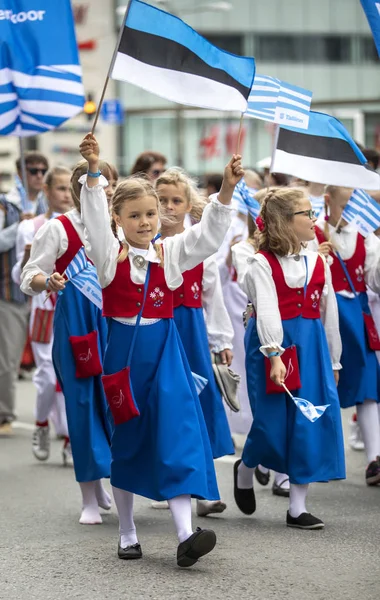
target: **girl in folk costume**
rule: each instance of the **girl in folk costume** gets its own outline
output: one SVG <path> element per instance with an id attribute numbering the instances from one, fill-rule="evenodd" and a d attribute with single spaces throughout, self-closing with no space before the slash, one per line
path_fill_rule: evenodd
<path id="1" fill-rule="evenodd" d="M 219 269 L 225 305 L 231 320 L 234 332 L 233 344 L 234 355 L 231 367 L 241 378 L 238 393 L 240 411 L 236 413 L 227 408 L 227 414 L 232 434 L 247 434 L 252 424 L 252 416 L 248 396 L 245 373 L 244 326 L 242 317 L 247 305 L 247 300 L 246 296 L 239 286 L 236 279 L 236 273 L 231 260 L 231 248 L 238 242 L 246 239 L 248 235 L 247 221 L 248 209 L 242 200 L 237 201 L 234 194 L 233 202 L 234 214 L 231 225 L 220 248 L 217 253 L 216 258 Z M 255 171 L 246 170 L 244 179 L 248 187 L 257 189 L 262 187 L 262 179 Z"/>
<path id="2" fill-rule="evenodd" d="M 56 300 L 56 294 L 52 294 L 46 304 L 43 295 L 40 294 L 32 297 L 30 328 L 31 341 L 36 367 L 33 380 L 37 390 L 36 405 L 36 427 L 33 434 L 32 449 L 34 456 L 39 460 L 47 460 L 50 453 L 50 434 L 49 419 L 54 409 L 57 415 L 58 423 L 61 423 L 61 429 L 56 432 L 64 435 L 64 445 L 62 451 L 63 464 L 71 463 L 72 459 L 67 427 L 66 413 L 62 393 L 57 391 L 57 381 L 52 360 L 53 330 L 53 319 Z M 39 229 L 51 219 L 63 214 L 72 208 L 73 204 L 70 189 L 70 181 L 71 171 L 65 167 L 56 167 L 47 172 L 45 177 L 44 190 L 48 205 L 47 213 L 38 216 L 32 219 L 22 221 L 18 229 L 16 243 L 17 262 L 12 271 L 12 278 L 19 286 L 22 269 L 30 257 L 30 250 L 33 239 Z"/>
<path id="3" fill-rule="evenodd" d="M 102 362 L 106 343 L 107 327 L 101 313 L 101 292 L 94 267 L 88 262 L 83 248 L 84 240 L 84 228 L 80 214 L 80 191 L 87 172 L 87 161 L 81 161 L 74 170 L 71 179 L 71 191 L 75 208 L 58 218 L 49 220 L 37 233 L 33 241 L 30 258 L 23 270 L 21 288 L 26 294 L 35 295 L 47 290 L 58 293 L 54 321 L 53 361 L 57 377 L 65 397 L 68 426 L 76 478 L 81 488 L 83 503 L 80 524 L 96 524 L 102 522 L 98 507 L 110 509 L 111 498 L 102 486 L 101 479 L 109 476 L 111 459 L 110 446 L 111 431 L 107 415 L 107 404 L 101 380 Z M 106 163 L 101 163 L 102 170 L 111 179 L 115 170 Z M 109 185 L 104 179 L 104 187 Z"/>
<path id="4" fill-rule="evenodd" d="M 107 220 L 107 209 L 103 190 L 98 180 L 99 150 L 95 139 L 90 133 L 82 142 L 81 153 L 89 162 L 89 175 L 81 196 L 82 216 L 87 232 L 86 248 L 97 269 L 103 292 L 103 314 L 109 318 L 109 333 L 104 365 L 104 384 L 115 424 L 112 440 L 111 482 L 120 520 L 120 539 L 118 554 L 121 559 L 140 558 L 142 554 L 133 519 L 133 493 L 159 501 L 168 500 L 178 534 L 177 565 L 187 568 L 213 549 L 216 539 L 214 531 L 199 530 L 193 533 L 191 518 L 191 496 L 216 501 L 219 497 L 208 433 L 188 362 L 173 317 L 173 291 L 182 285 L 184 272 L 192 269 L 214 253 L 222 241 L 230 222 L 230 203 L 234 187 L 243 174 L 239 156 L 234 156 L 226 167 L 224 182 L 219 196 L 207 205 L 200 223 L 173 237 L 166 238 L 162 244 L 153 244 L 159 225 L 159 201 L 153 186 L 145 179 L 129 179 L 118 185 L 112 202 L 113 212 L 112 230 Z M 117 237 L 117 226 L 123 229 L 125 240 L 121 245 Z"/>
<path id="5" fill-rule="evenodd" d="M 244 285 L 245 275 L 258 248 L 259 240 L 259 231 L 251 215 L 248 215 L 248 236 L 247 240 L 239 242 L 232 247 L 232 263 L 236 271 L 237 281 L 242 290 L 246 294 L 247 302 L 249 302 L 248 293 Z M 274 472 L 274 479 L 272 487 L 272 493 L 277 496 L 284 497 L 289 497 L 289 478 L 287 474 L 283 473 Z M 258 482 L 264 486 L 268 485 L 270 478 L 270 470 L 260 464 L 255 469 L 255 476 Z M 252 312 L 251 303 L 247 307 L 247 340 L 250 336 L 250 331 L 253 325 L 253 321 L 248 315 Z M 267 193 L 267 190 L 260 190 L 254 197 L 261 202 Z M 254 375 L 249 368 L 246 373 L 246 377 L 251 380 Z M 251 381 L 247 388 L 251 390 L 255 383 Z M 251 359 L 248 354 L 246 358 L 246 363 L 249 364 Z M 258 218 L 260 225 L 262 223 Z"/>
<path id="6" fill-rule="evenodd" d="M 173 292 L 174 310 L 174 319 L 192 371 L 205 378 L 208 382 L 199 397 L 210 440 L 213 457 L 217 458 L 229 454 L 234 454 L 234 448 L 221 395 L 216 384 L 211 361 L 210 351 L 220 355 L 223 364 L 231 365 L 233 329 L 223 301 L 223 297 L 218 268 L 214 255 L 192 269 L 182 273 L 183 283 Z M 163 218 L 161 225 L 162 238 L 165 239 L 181 233 L 185 230 L 184 223 L 185 216 L 197 212 L 197 208 L 202 202 L 198 197 L 196 185 L 185 172 L 177 168 L 172 168 L 163 173 L 156 181 L 156 189 L 163 213 L 167 218 Z M 211 513 L 222 513 L 227 506 L 221 501 L 212 502 L 197 500 L 197 516 L 205 516 Z"/>
<path id="7" fill-rule="evenodd" d="M 332 279 L 338 303 L 340 330 L 343 344 L 342 361 L 343 368 L 338 388 L 341 408 L 356 407 L 359 426 L 361 431 L 368 462 L 365 475 L 367 485 L 380 485 L 380 428 L 377 405 L 380 401 L 380 370 L 375 350 L 380 348 L 380 342 L 369 308 L 366 286 L 375 292 L 380 293 L 380 241 L 374 234 L 370 234 L 365 238 L 349 225 L 336 227 L 341 218 L 342 212 L 352 193 L 353 189 L 327 186 L 325 195 L 326 209 L 326 220 L 321 219 L 317 221 L 315 247 L 319 244 L 320 251 L 328 254 L 331 265 Z"/>
<path id="8" fill-rule="evenodd" d="M 263 201 L 261 212 L 263 227 L 259 241 L 259 251 L 251 259 L 251 264 L 246 271 L 244 285 L 256 311 L 246 338 L 248 382 L 251 404 L 254 420 L 245 445 L 241 461 L 236 461 L 234 469 L 234 491 L 237 505 L 245 514 L 252 514 L 256 507 L 253 485 L 253 470 L 260 463 L 279 472 L 288 473 L 290 481 L 290 499 L 286 522 L 287 526 L 305 529 L 319 529 L 324 527 L 323 522 L 306 511 L 306 497 L 310 483 L 345 478 L 344 451 L 339 403 L 336 387 L 339 372 L 341 348 L 336 301 L 329 269 L 322 256 L 304 248 L 305 243 L 313 239 L 315 218 L 310 202 L 303 189 L 284 189 L 271 190 Z M 286 387 L 315 406 L 329 405 L 321 417 L 313 422 L 309 421 L 283 388 L 286 380 Z"/>

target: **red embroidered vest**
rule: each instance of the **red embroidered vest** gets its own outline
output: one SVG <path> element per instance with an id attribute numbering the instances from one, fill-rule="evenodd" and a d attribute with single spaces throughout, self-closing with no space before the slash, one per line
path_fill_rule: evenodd
<path id="1" fill-rule="evenodd" d="M 355 251 L 352 257 L 344 261 L 353 284 L 357 292 L 366 292 L 366 286 L 364 278 L 364 269 L 366 253 L 364 237 L 358 232 Z M 330 253 L 330 256 L 334 259 L 330 267 L 332 276 L 333 285 L 335 292 L 346 291 L 352 291 L 343 269 L 337 257 L 334 253 Z M 326 241 L 324 233 L 316 226 L 316 236 L 320 244 Z"/>
<path id="2" fill-rule="evenodd" d="M 69 218 L 64 215 L 60 215 L 59 217 L 56 217 L 62 224 L 66 232 L 68 239 L 68 248 L 62 256 L 56 260 L 56 265 L 55 267 L 56 271 L 62 275 L 66 269 L 77 253 L 83 245 L 81 240 L 77 232 L 74 227 Z"/>
<path id="3" fill-rule="evenodd" d="M 307 286 L 305 297 L 303 287 L 299 288 L 292 288 L 287 285 L 281 265 L 279 261 L 273 253 L 265 251 L 260 251 L 260 254 L 264 255 L 268 262 L 272 270 L 272 274 L 276 289 L 278 298 L 280 315 L 282 320 L 286 320 L 301 316 L 308 319 L 315 319 L 320 318 L 320 302 L 325 282 L 325 267 L 322 257 L 318 256 L 312 276 Z"/>
<path id="4" fill-rule="evenodd" d="M 204 267 L 202 262 L 194 268 L 183 273 L 183 284 L 173 292 L 173 297 L 174 309 L 181 305 L 191 308 L 202 308 L 202 284 Z"/>
<path id="5" fill-rule="evenodd" d="M 144 284 L 136 284 L 131 280 L 130 273 L 130 262 L 128 257 L 122 262 L 117 264 L 116 274 L 113 280 L 107 287 L 103 289 L 103 316 L 108 317 L 120 317 L 128 318 L 136 316 L 140 311 L 144 295 Z M 142 315 L 145 318 L 173 318 L 173 293 L 166 284 L 164 270 L 158 263 L 151 263 L 150 276 L 144 309 Z"/>

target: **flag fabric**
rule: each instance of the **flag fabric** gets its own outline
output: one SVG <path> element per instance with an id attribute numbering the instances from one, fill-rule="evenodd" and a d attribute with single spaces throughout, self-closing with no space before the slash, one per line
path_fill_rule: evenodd
<path id="1" fill-rule="evenodd" d="M 65 274 L 68 280 L 82 293 L 101 310 L 102 308 L 102 290 L 100 285 L 95 267 L 88 260 L 83 247 L 82 247 L 75 256 L 65 270 Z"/>
<path id="2" fill-rule="evenodd" d="M 380 227 L 380 205 L 368 194 L 364 190 L 356 189 L 351 196 L 342 213 L 342 218 L 365 237 Z"/>
<path id="3" fill-rule="evenodd" d="M 235 187 L 233 194 L 232 201 L 234 208 L 239 212 L 243 214 L 250 214 L 254 220 L 256 219 L 259 214 L 261 206 L 259 202 L 253 197 L 258 191 L 257 189 L 248 187 L 243 178 Z"/>
<path id="4" fill-rule="evenodd" d="M 255 62 L 253 58 L 240 57 L 221 50 L 209 42 L 177 17 L 138 0 L 131 0 L 126 16 L 119 45 L 116 52 L 111 70 L 111 78 L 131 83 L 159 96 L 181 104 L 219 110 L 236 110 L 242 112 L 246 110 L 248 97 L 252 86 L 255 70 Z"/>
<path id="5" fill-rule="evenodd" d="M 39 134 L 55 128 L 81 111 L 84 104 L 84 93 L 72 12 L 70 0 L 54 0 L 54 2 L 37 2 L 33 0 L 7 0 L 5 10 L 0 10 L 0 135 L 15 135 L 21 137 Z M 1 2 L 0 7 L 5 3 Z"/>
<path id="6" fill-rule="evenodd" d="M 272 159 L 271 172 L 285 173 L 308 181 L 324 184 L 372 190 L 380 190 L 380 175 L 369 166 L 363 154 L 340 121 L 330 115 L 310 111 L 309 127 L 307 131 L 288 126 L 280 126 Z"/>
<path id="7" fill-rule="evenodd" d="M 317 218 L 324 208 L 324 196 L 315 196 L 309 195 L 310 203 L 311 201 L 312 209 L 315 211 Z"/>
<path id="8" fill-rule="evenodd" d="M 314 422 L 320 418 L 324 414 L 325 410 L 331 405 L 325 405 L 315 406 L 308 400 L 292 396 L 292 400 L 293 400 L 296 406 L 309 421 Z"/>
<path id="9" fill-rule="evenodd" d="M 208 380 L 202 376 L 193 372 L 192 371 L 192 375 L 197 394 L 199 396 L 208 383 Z"/>
<path id="10" fill-rule="evenodd" d="M 290 84 L 273 77 L 262 75 L 256 75 L 254 81 L 248 100 L 248 106 L 245 115 L 255 118 L 280 124 L 290 124 L 297 128 L 304 129 L 308 128 L 310 108 L 312 99 L 312 92 L 308 90 Z"/>
<path id="11" fill-rule="evenodd" d="M 375 0 L 361 0 L 361 3 L 371 29 L 379 57 L 380 57 L 380 2 Z"/>

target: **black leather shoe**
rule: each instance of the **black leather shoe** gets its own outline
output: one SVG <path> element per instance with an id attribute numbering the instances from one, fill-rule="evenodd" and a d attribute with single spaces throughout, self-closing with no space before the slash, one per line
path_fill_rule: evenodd
<path id="1" fill-rule="evenodd" d="M 286 482 L 290 480 L 286 479 L 279 485 L 275 482 L 273 483 L 272 490 L 273 495 L 289 498 L 290 492 L 289 488 L 283 488 L 282 485 Z"/>
<path id="2" fill-rule="evenodd" d="M 118 556 L 120 559 L 129 560 L 137 559 L 142 558 L 142 550 L 140 544 L 138 543 L 131 545 L 127 546 L 124 548 L 121 547 L 119 542 L 118 549 Z"/>
<path id="3" fill-rule="evenodd" d="M 302 529 L 307 530 L 316 530 L 323 529 L 324 525 L 323 521 L 309 513 L 302 513 L 299 517 L 295 518 L 291 517 L 291 516 L 288 510 L 287 514 L 286 521 L 287 526 L 290 527 Z"/>
<path id="4" fill-rule="evenodd" d="M 238 488 L 237 483 L 238 467 L 242 461 L 240 459 L 234 463 L 234 498 L 236 503 L 238 507 L 244 514 L 249 515 L 253 514 L 256 509 L 256 504 L 255 495 L 253 487 L 248 489 L 242 489 Z"/>
<path id="5" fill-rule="evenodd" d="M 216 543 L 216 536 L 215 531 L 197 528 L 196 532 L 191 535 L 188 539 L 178 545 L 177 554 L 177 565 L 184 568 L 192 566 L 203 556 L 212 551 Z"/>
<path id="6" fill-rule="evenodd" d="M 263 486 L 269 485 L 268 484 L 270 480 L 270 473 L 269 469 L 267 473 L 265 473 L 261 472 L 258 466 L 255 469 L 255 476 L 259 484 Z"/>

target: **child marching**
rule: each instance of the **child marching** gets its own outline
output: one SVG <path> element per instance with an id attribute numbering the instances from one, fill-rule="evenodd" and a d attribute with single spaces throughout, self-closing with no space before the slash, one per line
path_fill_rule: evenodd
<path id="1" fill-rule="evenodd" d="M 110 509 L 112 499 L 102 486 L 101 479 L 110 476 L 110 441 L 111 431 L 107 416 L 107 404 L 101 380 L 102 363 L 106 342 L 106 322 L 101 313 L 101 292 L 94 267 L 88 263 L 83 248 L 85 236 L 80 214 L 80 191 L 87 172 L 87 163 L 82 161 L 74 169 L 71 179 L 71 191 L 75 208 L 58 218 L 49 220 L 37 233 L 33 241 L 30 258 L 23 270 L 21 290 L 32 296 L 46 291 L 58 294 L 55 310 L 54 327 L 53 360 L 55 371 L 65 397 L 68 426 L 76 478 L 81 488 L 82 502 L 81 524 L 98 524 L 102 522 L 99 508 Z M 102 163 L 102 169 L 111 181 L 113 169 L 106 163 Z"/>
<path id="2" fill-rule="evenodd" d="M 95 139 L 90 133 L 81 144 L 81 154 L 88 161 L 89 171 L 81 196 L 82 216 L 87 232 L 86 250 L 96 266 L 103 292 L 103 314 L 109 318 L 108 342 L 105 355 L 103 379 L 115 425 L 112 437 L 111 482 L 120 520 L 120 535 L 118 556 L 123 559 L 141 558 L 142 553 L 133 518 L 133 495 L 138 494 L 154 500 L 168 500 L 178 535 L 177 564 L 182 567 L 189 567 L 215 547 L 216 537 L 212 530 L 192 529 L 191 496 L 212 501 L 219 500 L 210 441 L 189 365 L 173 319 L 173 293 L 183 282 L 183 273 L 194 268 L 215 252 L 221 243 L 230 223 L 230 204 L 234 187 L 243 175 L 239 156 L 234 156 L 226 167 L 223 185 L 217 200 L 210 201 L 200 223 L 173 237 L 166 238 L 162 245 L 154 243 L 159 224 L 159 200 L 153 187 L 147 180 L 131 178 L 118 185 L 112 203 L 113 214 L 112 229 L 109 224 L 106 201 L 99 177 L 99 149 Z M 117 227 L 122 227 L 126 241 L 120 243 L 117 234 Z"/>
<path id="3" fill-rule="evenodd" d="M 309 199 L 302 189 L 276 189 L 268 192 L 262 204 L 261 215 L 263 228 L 259 240 L 259 252 L 253 256 L 245 277 L 245 288 L 256 312 L 246 338 L 248 385 L 254 421 L 245 445 L 241 461 L 236 461 L 234 469 L 234 493 L 238 507 L 246 514 L 252 514 L 256 508 L 253 480 L 254 468 L 260 463 L 278 472 L 288 473 L 290 481 L 290 497 L 286 526 L 304 529 L 322 529 L 324 522 L 306 510 L 306 498 L 310 483 L 345 478 L 344 451 L 339 403 L 336 386 L 339 376 L 341 348 L 336 301 L 328 266 L 319 254 L 305 249 L 305 243 L 313 239 L 315 219 Z M 288 391 L 311 402 L 314 414 L 320 405 L 327 409 L 315 422 L 308 420 L 283 387 L 285 381 Z"/>
<path id="4" fill-rule="evenodd" d="M 210 351 L 220 355 L 223 364 L 231 365 L 233 329 L 224 303 L 218 268 L 214 257 L 210 257 L 192 269 L 183 273 L 183 284 L 175 290 L 173 295 L 174 309 L 174 319 L 192 371 L 207 380 L 207 384 L 200 394 L 199 398 L 209 435 L 213 457 L 217 458 L 229 454 L 234 454 L 234 448 L 220 391 L 217 387 L 211 362 Z M 181 233 L 185 230 L 184 223 L 185 216 L 198 206 L 199 200 L 195 184 L 183 170 L 173 168 L 168 170 L 157 179 L 156 188 L 164 217 L 161 224 L 162 239 Z M 227 506 L 222 501 L 210 502 L 197 500 L 197 516 L 223 512 Z"/>
<path id="5" fill-rule="evenodd" d="M 365 238 L 351 226 L 346 224 L 336 227 L 341 220 L 342 212 L 352 193 L 353 189 L 331 186 L 326 186 L 325 207 L 326 217 L 317 222 L 315 246 L 319 245 L 320 250 L 327 254 L 331 267 L 332 279 L 339 310 L 339 323 L 343 346 L 342 357 L 342 371 L 338 387 L 341 408 L 357 407 L 357 421 L 361 431 L 368 462 L 364 477 L 368 486 L 380 484 L 380 426 L 378 412 L 378 404 L 380 400 L 380 369 L 375 351 L 380 348 L 380 340 L 369 307 L 367 292 L 367 287 L 377 293 L 380 293 L 380 241 L 372 232 Z"/>

